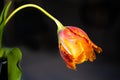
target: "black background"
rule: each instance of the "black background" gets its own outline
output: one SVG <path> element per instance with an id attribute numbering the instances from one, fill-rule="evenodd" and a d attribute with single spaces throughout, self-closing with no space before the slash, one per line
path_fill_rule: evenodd
<path id="1" fill-rule="evenodd" d="M 23 51 L 23 58 L 22 62 L 23 66 L 23 70 L 25 73 L 25 80 L 38 80 L 42 79 L 47 80 L 47 76 L 49 78 L 48 80 L 63 79 L 65 74 L 66 75 L 66 79 L 71 79 L 72 75 L 74 74 L 73 78 L 74 77 L 78 77 L 73 80 L 78 80 L 77 78 L 81 79 L 86 80 L 115 80 L 119 80 L 120 79 L 119 66 L 120 62 L 119 60 L 120 56 L 119 47 L 119 36 L 120 30 L 119 32 L 120 20 L 120 4 L 118 0 L 14 0 L 13 7 L 12 5 L 13 9 L 14 9 L 24 4 L 29 3 L 33 3 L 41 6 L 42 7 L 59 20 L 66 26 L 76 26 L 81 28 L 88 34 L 92 41 L 103 49 L 103 53 L 99 55 L 97 55 L 97 58 L 95 62 L 82 64 L 77 67 L 79 67 L 78 72 L 70 71 L 66 68 L 62 68 L 66 67 L 63 61 L 63 66 L 62 64 L 62 60 L 59 54 L 57 36 L 57 28 L 56 24 L 41 12 L 36 9 L 32 8 L 27 8 L 22 10 L 15 15 L 9 22 L 5 28 L 4 32 L 3 41 L 3 46 L 8 47 L 20 47 Z M 59 70 L 67 69 L 67 72 L 64 70 L 66 74 L 67 73 L 71 73 L 69 75 L 59 72 Z M 3 3 L 2 0 L 0 2 L 0 9 L 1 11 L 3 7 Z M 38 55 L 40 55 L 43 57 L 40 57 L 43 61 L 39 63 L 39 59 Z M 46 66 L 48 61 L 50 61 L 51 62 L 47 64 L 54 64 L 50 66 Z M 33 61 L 34 65 L 32 67 L 30 61 Z M 56 65 L 56 63 L 58 68 L 54 68 Z M 96 74 L 96 78 L 94 78 L 94 74 Z M 51 69 L 52 72 L 49 72 L 49 69 Z M 54 63 L 54 60 L 58 61 Z M 63 67 L 59 66 L 60 65 L 60 63 Z M 40 70 L 42 72 L 39 72 L 39 68 Z M 95 68 L 92 66 L 95 65 Z M 82 72 L 81 74 L 81 70 L 82 68 Z M 29 54 L 24 54 L 27 53 Z M 36 66 L 37 63 L 37 68 Z M 89 67 L 90 69 L 87 68 Z M 53 59 L 53 63 L 52 62 Z M 97 64 L 97 68 L 96 67 Z"/>

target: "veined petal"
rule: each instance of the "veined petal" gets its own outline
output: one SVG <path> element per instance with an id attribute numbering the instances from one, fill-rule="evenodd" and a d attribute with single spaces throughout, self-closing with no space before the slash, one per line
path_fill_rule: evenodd
<path id="1" fill-rule="evenodd" d="M 81 29 L 76 27 L 69 26 L 65 28 L 59 32 L 59 47 L 61 54 L 62 57 L 65 61 L 68 67 L 72 69 L 76 69 L 76 64 L 78 64 L 83 63 L 83 62 L 88 60 L 92 62 L 93 61 L 97 58 L 96 57 L 94 50 L 99 53 L 102 52 L 102 49 L 96 45 L 91 41 L 86 33 Z"/>
<path id="2" fill-rule="evenodd" d="M 76 69 L 75 63 L 73 61 L 73 56 L 68 53 L 64 47 L 60 44 L 59 43 L 59 47 L 61 56 L 66 63 L 67 67 L 72 69 Z"/>

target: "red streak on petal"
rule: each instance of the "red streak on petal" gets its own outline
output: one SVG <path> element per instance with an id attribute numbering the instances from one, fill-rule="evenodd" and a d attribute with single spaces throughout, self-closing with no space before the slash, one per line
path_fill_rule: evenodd
<path id="1" fill-rule="evenodd" d="M 59 46 L 61 56 L 66 63 L 67 67 L 75 70 L 76 68 L 75 63 L 72 61 L 74 60 L 72 55 L 69 54 L 60 43 Z"/>
<path id="2" fill-rule="evenodd" d="M 82 29 L 75 27 L 71 26 L 73 27 L 69 26 L 68 25 L 68 29 L 73 33 L 76 35 L 79 35 L 77 36 L 85 38 L 94 49 L 97 53 L 101 53 L 102 51 L 102 49 L 93 43 L 88 36 Z"/>

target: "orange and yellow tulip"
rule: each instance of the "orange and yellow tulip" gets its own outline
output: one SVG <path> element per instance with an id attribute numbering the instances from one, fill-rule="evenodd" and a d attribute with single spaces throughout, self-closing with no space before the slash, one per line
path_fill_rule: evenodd
<path id="1" fill-rule="evenodd" d="M 82 29 L 72 26 L 68 26 L 62 29 L 58 32 L 59 48 L 61 56 L 66 63 L 67 67 L 72 69 L 76 70 L 76 64 L 80 64 L 84 62 L 90 60 L 88 61 L 93 62 L 96 58 L 95 52 L 93 51 L 96 51 L 98 53 L 102 52 L 102 49 L 96 45 L 90 40 L 88 36 Z"/>

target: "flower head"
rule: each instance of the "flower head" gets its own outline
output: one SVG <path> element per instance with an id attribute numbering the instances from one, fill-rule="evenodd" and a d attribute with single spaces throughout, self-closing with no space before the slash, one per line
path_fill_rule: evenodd
<path id="1" fill-rule="evenodd" d="M 58 32 L 59 46 L 61 56 L 66 63 L 67 67 L 75 70 L 76 68 L 76 64 L 80 64 L 84 62 L 89 60 L 89 61 L 93 62 L 96 58 L 95 52 L 93 51 L 96 51 L 98 53 L 102 52 L 102 49 L 96 45 L 90 40 L 88 36 L 82 29 L 76 27 L 70 26 L 68 26 L 62 29 Z"/>

